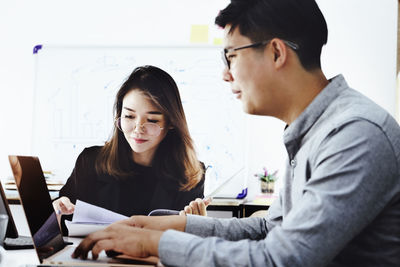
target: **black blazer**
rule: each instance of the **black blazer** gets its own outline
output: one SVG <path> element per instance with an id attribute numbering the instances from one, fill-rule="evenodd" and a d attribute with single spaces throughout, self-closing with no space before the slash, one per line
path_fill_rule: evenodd
<path id="1" fill-rule="evenodd" d="M 189 191 L 179 191 L 179 183 L 158 176 L 152 168 L 136 164 L 132 161 L 132 165 L 128 168 L 135 171 L 135 175 L 130 177 L 121 178 L 103 174 L 99 176 L 95 170 L 95 162 L 101 147 L 95 146 L 84 149 L 79 156 L 73 171 L 67 182 L 60 191 L 59 196 L 67 196 L 74 203 L 78 199 L 113 211 L 127 216 L 136 215 L 146 215 L 151 211 L 155 209 L 171 209 L 180 210 L 192 200 L 196 198 L 203 198 L 204 184 L 204 176 L 196 187 Z"/>

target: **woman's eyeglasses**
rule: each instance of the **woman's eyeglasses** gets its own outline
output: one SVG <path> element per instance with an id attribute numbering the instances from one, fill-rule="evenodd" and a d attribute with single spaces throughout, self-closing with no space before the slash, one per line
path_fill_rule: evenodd
<path id="1" fill-rule="evenodd" d="M 156 136 L 160 135 L 161 131 L 165 128 L 161 128 L 157 123 L 147 122 L 140 125 L 140 124 L 136 123 L 135 119 L 131 118 L 120 117 L 115 120 L 115 124 L 118 129 L 125 133 L 129 133 L 133 131 L 138 127 L 139 127 L 139 129 L 143 134 L 156 137 Z"/>

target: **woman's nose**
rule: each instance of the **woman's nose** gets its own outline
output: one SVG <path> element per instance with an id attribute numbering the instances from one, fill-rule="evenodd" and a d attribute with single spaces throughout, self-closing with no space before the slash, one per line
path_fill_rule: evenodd
<path id="1" fill-rule="evenodd" d="M 143 123 L 139 120 L 135 122 L 135 126 L 134 131 L 136 133 L 143 133 L 144 131 Z"/>

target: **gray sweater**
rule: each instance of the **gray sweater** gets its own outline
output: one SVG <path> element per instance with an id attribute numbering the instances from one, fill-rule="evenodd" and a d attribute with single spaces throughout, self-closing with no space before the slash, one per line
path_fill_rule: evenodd
<path id="1" fill-rule="evenodd" d="M 342 76 L 336 76 L 312 102 L 294 122 L 284 130 L 284 141 L 288 154 L 287 167 L 284 179 L 284 186 L 279 198 L 270 208 L 267 218 L 219 219 L 196 216 L 187 216 L 186 233 L 169 230 L 163 234 L 158 248 L 161 261 L 166 266 L 364 266 L 400 266 L 400 126 L 387 112 L 359 93 L 349 88 Z"/>

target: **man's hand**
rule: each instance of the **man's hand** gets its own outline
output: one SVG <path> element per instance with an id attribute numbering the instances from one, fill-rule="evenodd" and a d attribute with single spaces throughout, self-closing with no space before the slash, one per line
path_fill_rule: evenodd
<path id="1" fill-rule="evenodd" d="M 172 229 L 180 231 L 184 231 L 186 223 L 186 217 L 184 216 L 174 215 L 176 216 L 133 216 L 128 219 L 117 222 L 102 230 L 91 234 L 86 237 L 75 250 L 72 256 L 74 258 L 86 259 L 89 251 L 92 251 L 93 259 L 97 259 L 99 254 L 103 250 L 107 251 L 110 250 L 134 257 L 158 256 L 158 244 L 163 232 L 168 229 Z"/>
<path id="2" fill-rule="evenodd" d="M 183 215 L 192 214 L 196 215 L 207 216 L 207 214 L 206 207 L 211 203 L 212 199 L 213 198 L 208 198 L 204 200 L 199 198 L 198 198 L 195 200 L 190 202 L 189 205 L 188 205 L 183 208 L 185 209 L 180 211 L 179 215 Z"/>
<path id="3" fill-rule="evenodd" d="M 133 227 L 126 223 L 129 220 L 124 220 L 124 222 L 115 223 L 103 230 L 90 234 L 81 242 L 72 255 L 73 258 L 87 259 L 88 252 L 92 250 L 92 256 L 94 260 L 98 258 L 98 256 L 102 250 L 106 251 L 111 250 L 130 256 L 139 257 L 158 256 L 158 244 L 162 234 L 162 231 L 144 229 Z"/>

